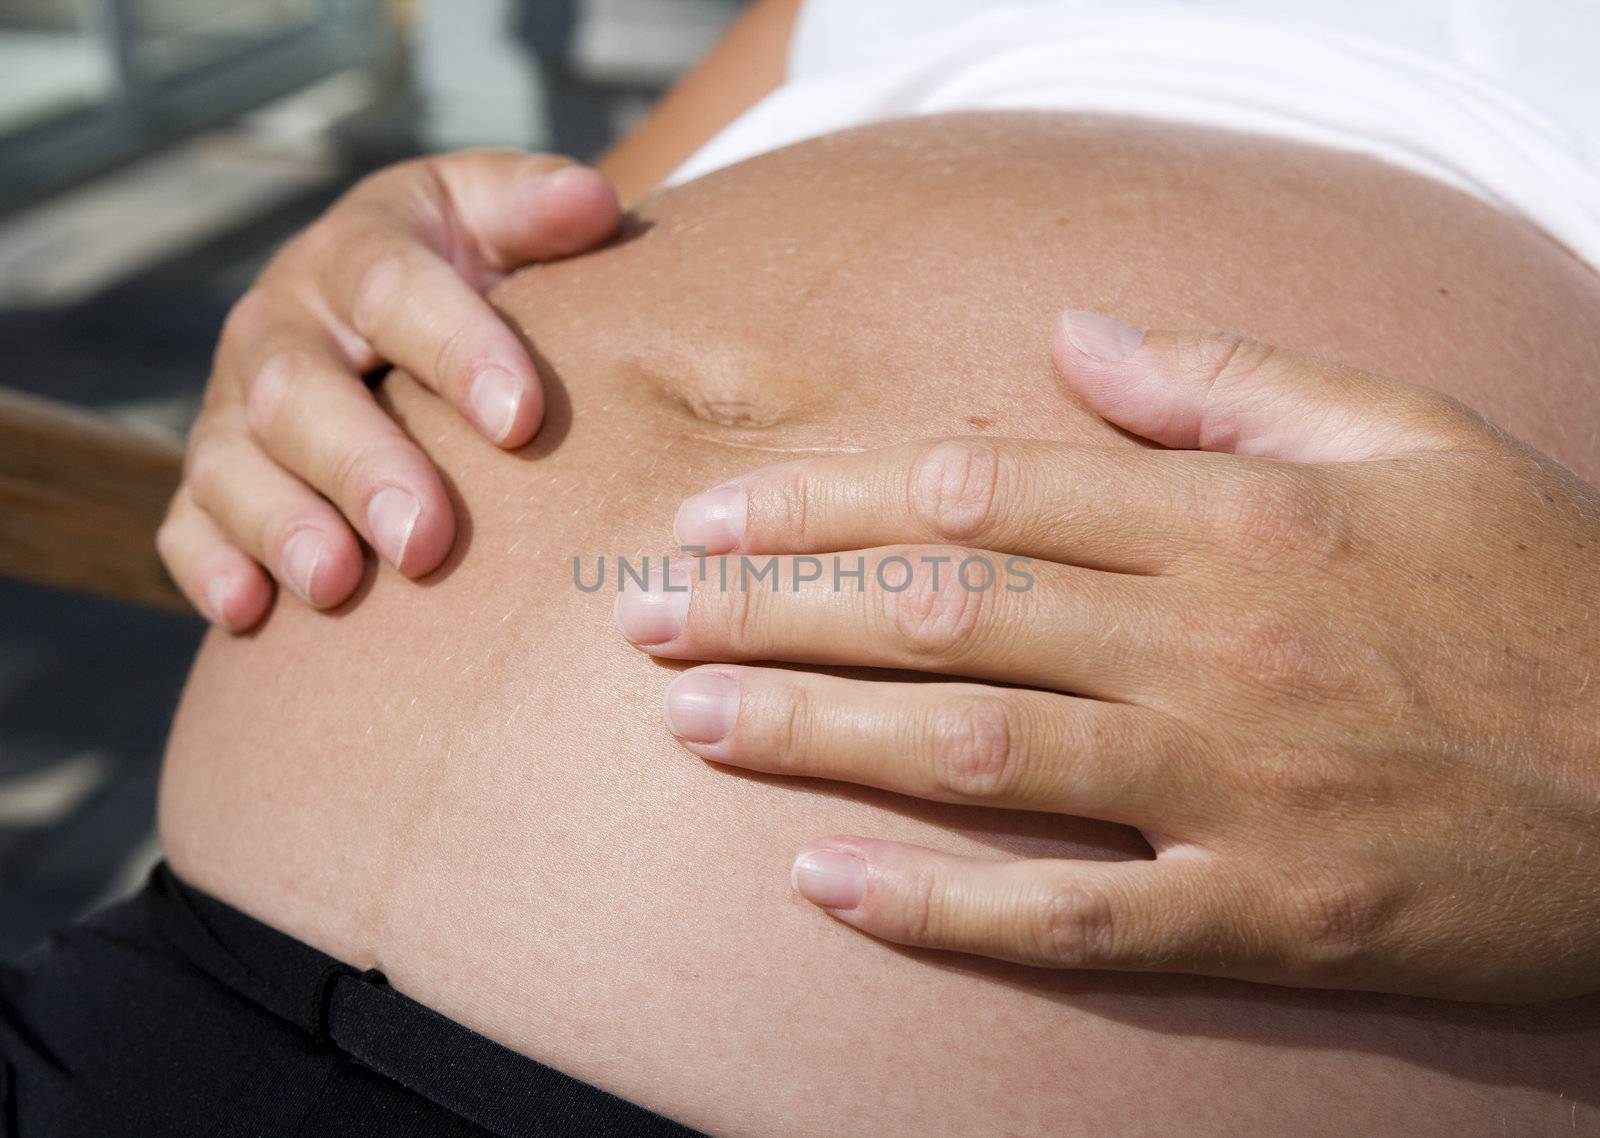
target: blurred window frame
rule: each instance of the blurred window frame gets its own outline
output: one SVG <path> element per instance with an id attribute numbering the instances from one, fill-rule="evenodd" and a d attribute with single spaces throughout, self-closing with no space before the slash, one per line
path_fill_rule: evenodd
<path id="1" fill-rule="evenodd" d="M 392 47 L 394 33 L 386 0 L 320 0 L 307 23 L 252 41 L 234 52 L 167 75 L 148 75 L 139 68 L 135 46 L 135 0 L 92 0 L 88 27 L 110 62 L 114 83 L 107 97 L 0 134 L 0 217 L 35 203 L 56 190 L 153 151 L 176 140 L 285 95 L 336 72 L 378 59 Z"/>

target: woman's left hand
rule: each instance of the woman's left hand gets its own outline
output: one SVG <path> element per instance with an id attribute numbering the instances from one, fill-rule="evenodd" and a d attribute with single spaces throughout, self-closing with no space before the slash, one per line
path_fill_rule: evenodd
<path id="1" fill-rule="evenodd" d="M 1020 686 L 877 682 L 725 663 L 691 670 L 674 681 L 666 703 L 671 729 L 698 756 L 757 770 L 859 782 L 930 799 L 1090 816 L 1138 826 L 1157 854 L 1149 861 L 976 860 L 863 837 L 832 837 L 800 852 L 795 886 L 836 918 L 887 940 L 1058 967 L 1200 972 L 1276 983 L 1501 1001 L 1553 998 L 1600 989 L 1600 499 L 1586 484 L 1441 395 L 1238 339 L 1138 332 L 1088 314 L 1068 314 L 1053 345 L 1059 370 L 1099 414 L 1172 450 L 1100 448 L 972 437 L 785 464 L 756 472 L 684 503 L 677 538 L 715 553 L 777 554 L 782 588 L 722 586 L 716 558 L 673 576 L 674 589 L 622 593 L 617 616 L 628 639 L 656 656 L 911 668 Z"/>

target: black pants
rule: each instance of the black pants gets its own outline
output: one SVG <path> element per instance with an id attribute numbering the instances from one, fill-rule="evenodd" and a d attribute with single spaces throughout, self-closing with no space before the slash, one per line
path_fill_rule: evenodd
<path id="1" fill-rule="evenodd" d="M 181 883 L 162 865 L 139 894 L 74 926 L 14 964 L 0 966 L 0 1131 L 6 1138 L 65 1135 L 554 1135 L 683 1136 L 692 1132 L 649 1111 L 516 1054 L 392 990 L 378 972 L 364 974 Z"/>

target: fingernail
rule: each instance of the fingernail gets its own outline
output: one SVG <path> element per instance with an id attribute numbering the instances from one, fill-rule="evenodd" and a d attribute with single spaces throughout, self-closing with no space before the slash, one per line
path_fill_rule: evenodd
<path id="1" fill-rule="evenodd" d="M 727 673 L 697 669 L 682 674 L 669 685 L 665 697 L 665 714 L 669 728 L 675 736 L 689 743 L 709 744 L 720 742 L 730 733 L 737 718 L 740 700 L 739 682 Z"/>
<path id="2" fill-rule="evenodd" d="M 397 568 L 402 567 L 406 550 L 420 512 L 420 503 L 411 493 L 391 487 L 382 490 L 370 500 L 367 510 L 368 527 L 375 547 L 384 558 Z"/>
<path id="3" fill-rule="evenodd" d="M 283 547 L 281 554 L 282 571 L 284 580 L 295 593 L 308 603 L 314 604 L 314 577 L 324 553 L 324 542 L 319 532 L 312 529 L 304 529 L 291 536 Z"/>
<path id="4" fill-rule="evenodd" d="M 225 577 L 219 575 L 210 580 L 206 588 L 206 596 L 209 615 L 214 622 L 226 628 L 232 628 L 226 614 L 226 604 L 229 592 L 228 581 Z"/>
<path id="5" fill-rule="evenodd" d="M 676 559 L 668 563 L 671 569 L 665 573 L 653 564 L 647 576 L 648 584 L 643 590 L 632 581 L 623 581 L 615 606 L 614 615 L 617 626 L 630 642 L 640 645 L 655 645 L 674 639 L 682 633 L 690 602 L 690 591 L 695 562 L 687 559 Z"/>
<path id="6" fill-rule="evenodd" d="M 1101 314 L 1068 308 L 1060 316 L 1061 326 L 1068 340 L 1078 351 L 1094 360 L 1109 363 L 1121 362 L 1138 350 L 1145 334 L 1140 330 Z"/>
<path id="7" fill-rule="evenodd" d="M 795 859 L 791 877 L 793 888 L 810 902 L 822 908 L 842 910 L 854 909 L 862 902 L 866 887 L 866 869 L 862 861 L 855 856 L 830 849 L 802 850 Z"/>
<path id="8" fill-rule="evenodd" d="M 469 392 L 469 403 L 480 429 L 496 443 L 504 443 L 514 427 L 524 390 L 523 382 L 507 371 L 498 367 L 488 367 L 479 372 L 472 382 Z"/>
<path id="9" fill-rule="evenodd" d="M 680 546 L 700 548 L 709 553 L 724 553 L 736 547 L 744 536 L 748 498 L 747 492 L 741 486 L 724 486 L 698 494 L 684 501 L 677 512 L 673 527 L 674 535 Z"/>
<path id="10" fill-rule="evenodd" d="M 591 181 L 595 176 L 591 168 L 580 165 L 569 165 L 544 176 L 539 183 L 539 189 L 541 193 L 547 192 L 558 193 L 566 186 Z"/>

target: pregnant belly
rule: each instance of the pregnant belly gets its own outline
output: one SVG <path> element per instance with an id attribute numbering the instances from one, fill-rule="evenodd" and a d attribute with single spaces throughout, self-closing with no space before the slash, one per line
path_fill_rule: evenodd
<path id="1" fill-rule="evenodd" d="M 1047 362 L 1048 321 L 1064 305 L 1102 309 L 1146 326 L 1220 326 L 1449 390 L 1593 478 L 1599 294 L 1593 275 L 1536 232 L 1448 189 L 1358 158 L 1235 136 L 1106 119 L 1019 113 L 887 124 L 807 143 L 658 196 L 623 241 L 599 254 L 518 274 L 496 296 L 536 349 L 550 397 L 547 427 L 523 453 L 495 452 L 403 374 L 389 379 L 384 398 L 448 475 L 462 517 L 458 551 L 422 585 L 377 570 L 354 604 L 330 617 L 284 602 L 255 637 L 206 641 L 173 732 L 162 789 L 162 843 L 181 876 L 238 907 L 354 964 L 381 966 L 398 988 L 509 1046 L 695 1125 L 729 1133 L 1076 1133 L 1117 1132 L 1522 1133 L 1600 1125 L 1600 1011 L 1592 1000 L 1536 1009 L 1487 1009 L 1176 978 L 1049 973 L 892 949 L 848 931 L 789 895 L 787 863 L 802 841 L 833 832 L 879 835 L 976 855 L 1146 856 L 1136 833 L 1088 821 L 927 805 L 879 792 L 740 775 L 692 759 L 664 734 L 658 701 L 674 670 L 625 648 L 610 627 L 611 592 L 576 588 L 572 564 L 666 554 L 679 498 L 764 461 L 939 435 L 983 433 L 1132 446 L 1061 392 Z"/>

